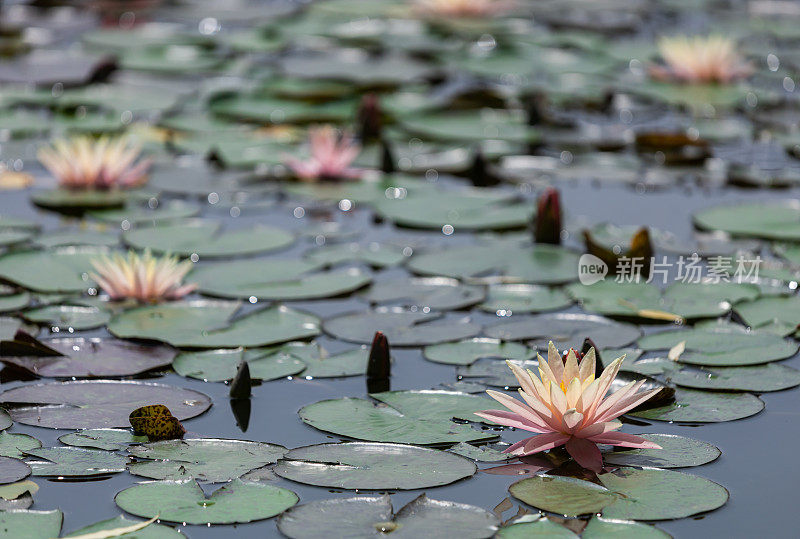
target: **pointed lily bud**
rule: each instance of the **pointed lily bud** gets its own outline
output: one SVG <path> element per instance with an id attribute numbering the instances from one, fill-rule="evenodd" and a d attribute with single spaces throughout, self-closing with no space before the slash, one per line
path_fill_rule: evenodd
<path id="1" fill-rule="evenodd" d="M 492 173 L 485 157 L 480 147 L 476 147 L 473 160 L 467 175 L 473 185 L 477 187 L 487 187 L 496 185 L 500 183 L 500 180 L 494 175 Z"/>
<path id="2" fill-rule="evenodd" d="M 561 224 L 562 220 L 560 198 L 559 192 L 556 188 L 548 187 L 538 199 L 534 227 L 534 239 L 536 243 L 542 243 L 558 245 L 561 243 Z"/>
<path id="3" fill-rule="evenodd" d="M 381 332 L 376 332 L 371 347 L 368 362 L 366 376 L 368 389 L 369 393 L 385 391 L 389 390 L 389 382 L 391 374 L 391 364 L 389 343 L 387 337 Z"/>
<path id="4" fill-rule="evenodd" d="M 248 363 L 245 361 L 241 361 L 239 365 L 236 374 L 231 383 L 229 395 L 233 399 L 249 399 L 251 396 L 251 391 L 252 383 Z"/>
<path id="5" fill-rule="evenodd" d="M 368 93 L 363 96 L 356 115 L 356 119 L 358 126 L 358 135 L 362 144 L 364 144 L 381 139 L 382 129 L 382 113 L 378 96 L 373 93 Z"/>

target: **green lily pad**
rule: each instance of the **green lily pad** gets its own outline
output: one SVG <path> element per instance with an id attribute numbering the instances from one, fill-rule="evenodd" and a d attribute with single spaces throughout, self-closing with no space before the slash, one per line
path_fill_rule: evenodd
<path id="1" fill-rule="evenodd" d="M 317 317 L 279 305 L 254 311 L 234 318 L 239 306 L 237 302 L 211 301 L 194 301 L 189 302 L 176 302 L 153 306 L 146 306 L 126 311 L 114 317 L 108 325 L 108 331 L 119 337 L 159 340 L 177 347 L 206 348 L 252 346 L 261 346 L 312 337 L 319 333 Z"/>
<path id="2" fill-rule="evenodd" d="M 22 315 L 24 319 L 30 322 L 62 330 L 72 329 L 78 331 L 93 329 L 103 327 L 111 319 L 111 313 L 107 310 L 92 306 L 70 305 L 49 305 L 25 311 Z"/>
<path id="3" fill-rule="evenodd" d="M 784 365 L 771 363 L 773 364 L 739 367 L 705 368 L 701 370 L 684 370 L 670 374 L 669 378 L 671 382 L 684 387 L 706 390 L 739 391 L 764 392 L 785 390 L 800 385 L 800 371 Z"/>
<path id="4" fill-rule="evenodd" d="M 199 392 L 167 385 L 140 382 L 103 380 L 94 381 L 57 382 L 16 387 L 0 394 L 0 402 L 16 405 L 8 410 L 14 421 L 29 425 L 62 429 L 78 429 L 112 427 L 127 427 L 129 423 L 128 415 L 137 408 L 155 403 L 165 404 L 174 416 L 183 421 L 201 414 L 211 406 L 211 399 Z"/>
<path id="5" fill-rule="evenodd" d="M 49 511 L 18 510 L 0 511 L 0 529 L 9 537 L 17 539 L 51 539 L 59 536 L 63 519 L 63 513 L 58 509 Z"/>
<path id="6" fill-rule="evenodd" d="M 41 447 L 41 442 L 37 439 L 26 434 L 16 433 L 10 433 L 3 431 L 0 434 L 0 456 L 16 458 L 20 459 L 24 458 L 24 452 Z"/>
<path id="7" fill-rule="evenodd" d="M 197 206 L 181 201 L 174 201 L 164 206 L 159 206 L 152 208 L 149 206 L 132 206 L 125 208 L 113 210 L 91 211 L 87 213 L 87 216 L 105 223 L 121 225 L 126 222 L 130 225 L 135 224 L 141 224 L 157 222 L 161 221 L 183 219 L 196 216 L 199 210 Z"/>
<path id="8" fill-rule="evenodd" d="M 35 238 L 33 242 L 36 246 L 48 249 L 53 248 L 69 246 L 78 246 L 83 245 L 101 247 L 114 247 L 118 245 L 119 241 L 118 234 L 114 231 L 84 230 L 57 230 L 44 233 Z"/>
<path id="9" fill-rule="evenodd" d="M 63 444 L 71 446 L 92 448 L 113 451 L 121 450 L 134 443 L 145 443 L 150 440 L 147 436 L 135 436 L 130 429 L 106 429 L 86 429 L 63 435 L 58 438 Z"/>
<path id="10" fill-rule="evenodd" d="M 117 505 L 126 512 L 139 516 L 149 518 L 157 516 L 164 521 L 192 524 L 228 524 L 243 523 L 270 518 L 279 514 L 297 503 L 298 499 L 297 495 L 286 489 L 262 483 L 246 482 L 237 479 L 206 496 L 195 480 L 172 481 L 168 480 L 139 483 L 118 493 L 115 498 Z"/>
<path id="11" fill-rule="evenodd" d="M 400 304 L 406 307 L 414 306 L 436 310 L 453 310 L 464 309 L 482 301 L 486 295 L 483 287 L 474 285 L 465 285 L 454 279 L 442 278 L 413 278 L 409 279 L 383 281 L 375 283 L 362 293 L 361 297 L 374 304 Z"/>
<path id="12" fill-rule="evenodd" d="M 470 230 L 503 230 L 525 227 L 531 220 L 534 210 L 530 203 L 515 201 L 506 194 L 480 191 L 473 193 L 455 193 L 443 191 L 427 193 L 419 196 L 412 195 L 401 198 L 387 198 L 377 201 L 375 208 L 378 213 L 400 226 L 427 229 L 444 229 L 448 227 L 453 231 Z"/>
<path id="13" fill-rule="evenodd" d="M 36 191 L 31 197 L 31 201 L 37 206 L 47 209 L 66 212 L 79 212 L 94 209 L 120 208 L 130 199 L 128 193 L 120 190 L 76 190 L 54 189 Z"/>
<path id="14" fill-rule="evenodd" d="M 268 381 L 285 377 L 300 373 L 306 368 L 306 364 L 282 348 L 274 349 L 250 349 L 246 350 L 240 349 L 224 349 L 184 352 L 178 355 L 173 362 L 173 367 L 179 375 L 211 382 L 219 382 L 234 379 L 239 365 L 244 360 L 248 363 L 251 378 Z"/>
<path id="15" fill-rule="evenodd" d="M 27 292 L 23 292 L 19 293 L 15 293 L 7 295 L 0 295 L 0 313 L 12 312 L 22 310 L 31 302 L 31 295 Z"/>
<path id="16" fill-rule="evenodd" d="M 613 321 L 600 316 L 575 313 L 558 313 L 529 316 L 516 316 L 485 329 L 485 334 L 493 338 L 516 341 L 523 340 L 535 340 L 537 344 L 547 345 L 547 341 L 551 340 L 560 348 L 579 347 L 585 338 L 590 338 L 600 349 L 624 347 L 634 341 L 641 335 L 641 331 L 637 326 Z"/>
<path id="17" fill-rule="evenodd" d="M 452 248 L 440 251 L 415 255 L 407 265 L 410 270 L 416 273 L 427 275 L 441 275 L 460 279 L 487 280 L 492 281 L 496 275 L 505 282 L 543 284 L 558 284 L 578 280 L 578 254 L 562 247 L 542 244 L 531 246 L 504 244 L 484 245 Z"/>
<path id="18" fill-rule="evenodd" d="M 247 298 L 254 297 L 260 300 L 303 300 L 324 298 L 346 294 L 365 286 L 372 280 L 369 276 L 356 269 L 350 269 L 338 271 L 320 271 L 324 264 L 295 260 L 286 260 L 261 259 L 236 261 L 199 267 L 194 270 L 187 279 L 198 283 L 200 292 L 209 295 L 231 298 Z"/>
<path id="19" fill-rule="evenodd" d="M 454 365 L 469 365 L 482 358 L 525 360 L 535 358 L 536 352 L 521 344 L 510 342 L 504 342 L 497 339 L 481 338 L 474 338 L 463 341 L 427 346 L 423 349 L 423 354 L 426 359 L 433 362 Z"/>
<path id="20" fill-rule="evenodd" d="M 376 394 L 375 397 L 389 405 L 376 405 L 366 399 L 348 398 L 325 400 L 302 407 L 298 413 L 304 422 L 320 430 L 355 439 L 379 442 L 412 443 L 422 445 L 434 445 L 486 440 L 494 438 L 494 434 L 478 431 L 467 425 L 454 423 L 450 419 L 457 416 L 471 420 L 479 419 L 471 413 L 484 409 L 490 402 L 483 398 L 461 393 L 447 392 L 399 392 L 413 395 L 394 396 L 389 392 Z M 431 398 L 426 398 L 424 393 L 432 393 Z M 464 405 L 467 398 L 475 399 Z M 472 404 L 480 401 L 480 405 Z M 398 408 L 394 408 L 396 401 Z"/>
<path id="21" fill-rule="evenodd" d="M 516 457 L 484 445 L 479 447 L 466 443 L 462 442 L 452 447 L 448 451 L 471 459 L 480 462 L 498 462 L 505 461 L 516 458 Z"/>
<path id="22" fill-rule="evenodd" d="M 451 141 L 479 142 L 487 139 L 523 143 L 536 143 L 541 137 L 537 130 L 528 126 L 524 115 L 511 111 L 492 109 L 485 109 L 477 112 L 465 111 L 430 113 L 403 119 L 401 124 L 404 129 L 412 134 L 429 139 Z"/>
<path id="23" fill-rule="evenodd" d="M 31 474 L 31 469 L 26 463 L 19 459 L 11 457 L 0 456 L 0 484 L 14 483 L 23 479 Z"/>
<path id="24" fill-rule="evenodd" d="M 502 388 L 513 388 L 520 387 L 519 382 L 509 368 L 505 361 L 499 361 L 495 359 L 487 358 L 480 359 L 469 365 L 459 366 L 456 371 L 458 377 L 468 382 Z M 512 360 L 516 365 L 523 369 L 530 369 L 536 371 L 538 364 L 538 360 Z"/>
<path id="25" fill-rule="evenodd" d="M 4 512 L 12 510 L 27 509 L 33 504 L 33 499 L 32 495 L 38 491 L 38 485 L 30 479 L 18 482 L 0 486 L 0 509 Z"/>
<path id="26" fill-rule="evenodd" d="M 347 99 L 334 101 L 316 105 L 305 102 L 260 95 L 235 95 L 216 98 L 209 106 L 210 111 L 227 119 L 236 119 L 245 121 L 272 124 L 294 124 L 318 122 L 323 123 L 339 123 L 344 122 L 351 118 L 356 108 L 356 102 Z"/>
<path id="27" fill-rule="evenodd" d="M 604 451 L 603 456 L 604 461 L 608 464 L 626 466 L 663 468 L 677 468 L 699 466 L 714 461 L 722 454 L 717 447 L 702 441 L 681 436 L 664 434 L 645 434 L 641 437 L 661 445 L 661 449 L 625 449 L 617 448 L 613 451 Z"/>
<path id="28" fill-rule="evenodd" d="M 649 79 L 629 86 L 631 92 L 657 100 L 668 104 L 683 105 L 699 112 L 706 110 L 709 106 L 713 108 L 731 108 L 743 102 L 747 93 L 748 89 L 739 85 L 713 84 L 686 84 L 657 81 Z"/>
<path id="29" fill-rule="evenodd" d="M 123 242 L 138 249 L 150 249 L 161 254 L 167 252 L 184 256 L 195 254 L 202 258 L 227 257 L 256 254 L 284 248 L 294 242 L 293 235 L 281 229 L 265 226 L 258 226 L 251 229 L 224 232 L 219 223 L 196 220 L 180 223 L 167 223 L 132 229 L 123 233 Z"/>
<path id="30" fill-rule="evenodd" d="M 581 537 L 569 529 L 542 515 L 525 515 L 510 525 L 506 525 L 499 529 L 496 537 L 499 539 L 521 539 L 533 537 L 549 537 L 557 539 L 572 539 Z"/>
<path id="31" fill-rule="evenodd" d="M 740 303 L 735 307 L 735 311 L 739 314 L 747 325 L 755 328 L 769 325 L 773 323 L 784 324 L 788 326 L 795 327 L 800 323 L 800 299 L 795 296 L 788 296 L 786 297 L 763 297 L 752 301 Z"/>
<path id="32" fill-rule="evenodd" d="M 314 344 L 309 345 L 301 343 L 289 343 L 282 350 L 300 360 L 306 367 L 300 375 L 307 378 L 322 378 L 356 376 L 366 374 L 367 366 L 370 350 L 366 346 L 332 355 L 318 345 Z"/>
<path id="33" fill-rule="evenodd" d="M 562 289 L 538 285 L 516 284 L 490 285 L 486 298 L 479 308 L 485 311 L 495 313 L 499 316 L 507 316 L 514 313 L 535 313 L 560 310 L 571 305 L 573 301 Z"/>
<path id="34" fill-rule="evenodd" d="M 83 246 L 81 247 L 63 247 L 52 250 L 11 252 L 0 257 L 0 277 L 31 290 L 47 293 L 81 293 L 95 285 L 87 275 L 92 270 L 91 259 L 108 253 L 107 249 L 100 247 Z"/>
<path id="35" fill-rule="evenodd" d="M 357 243 L 349 243 L 337 245 L 327 245 L 305 253 L 304 258 L 312 262 L 323 264 L 328 267 L 350 262 L 360 262 L 376 268 L 382 268 L 399 265 L 406 257 L 403 248 L 390 245 L 374 243 L 364 246 Z"/>
<path id="36" fill-rule="evenodd" d="M 88 534 L 127 528 L 138 524 L 142 521 L 132 520 L 121 515 L 114 518 L 101 521 L 91 525 L 84 527 L 64 536 L 66 538 Z M 134 537 L 138 539 L 184 539 L 185 537 L 182 533 L 166 525 L 151 523 L 144 528 L 137 530 L 133 535 L 129 533 L 121 535 L 120 537 Z"/>
<path id="37" fill-rule="evenodd" d="M 719 508 L 727 502 L 729 494 L 722 486 L 703 478 L 673 471 L 650 468 L 638 469 L 623 468 L 598 475 L 601 485 L 573 478 L 554 476 L 536 476 L 514 483 L 508 490 L 513 496 L 535 507 L 568 516 L 602 512 L 604 517 L 637 520 L 665 520 L 685 517 Z"/>
<path id="38" fill-rule="evenodd" d="M 125 471 L 127 457 L 108 451 L 70 447 L 33 448 L 25 453 L 31 457 L 44 460 L 28 460 L 33 476 L 82 477 L 111 474 Z"/>
<path id="39" fill-rule="evenodd" d="M 478 469 L 473 462 L 461 456 L 438 450 L 399 444 L 352 442 L 336 444 L 331 443 L 308 446 L 289 451 L 275 467 L 274 472 L 280 476 L 294 481 L 312 485 L 353 490 L 410 490 L 445 485 L 472 476 Z"/>
<path id="40" fill-rule="evenodd" d="M 342 340 L 364 344 L 370 344 L 376 331 L 382 331 L 393 346 L 420 346 L 454 341 L 475 336 L 482 329 L 476 324 L 460 320 L 445 318 L 440 314 L 406 310 L 395 308 L 390 309 L 380 308 L 371 311 L 340 315 L 324 321 L 323 326 L 324 331 Z"/>
<path id="41" fill-rule="evenodd" d="M 287 192 L 297 197 L 307 199 L 337 202 L 344 200 L 348 200 L 357 205 L 364 204 L 374 204 L 387 197 L 394 198 L 404 196 L 430 193 L 435 191 L 435 186 L 423 179 L 406 175 L 394 174 L 392 175 L 383 175 L 378 179 L 364 179 L 360 181 L 327 183 L 294 183 L 284 186 Z"/>
<path id="42" fill-rule="evenodd" d="M 4 409 L 0 408 L 0 431 L 4 431 L 13 425 L 13 421 L 9 413 Z"/>
<path id="43" fill-rule="evenodd" d="M 315 501 L 292 508 L 278 518 L 278 528 L 282 534 L 292 539 L 310 539 L 322 536 L 332 539 L 347 539 L 359 537 L 371 537 L 390 533 L 394 536 L 403 538 L 424 537 L 431 539 L 440 539 L 458 536 L 479 539 L 492 537 L 500 522 L 493 513 L 471 505 L 431 499 L 422 494 L 394 514 L 390 496 L 341 498 Z M 329 526 L 332 521 L 338 524 L 334 527 Z"/>
<path id="44" fill-rule="evenodd" d="M 198 439 L 169 440 L 128 447 L 128 453 L 139 460 L 128 465 L 128 469 L 134 475 L 158 479 L 175 479 L 185 474 L 203 482 L 224 482 L 232 480 L 254 469 L 274 463 L 286 453 L 286 448 L 279 445 L 239 440 L 215 439 Z"/>
<path id="45" fill-rule="evenodd" d="M 681 363 L 710 366 L 741 366 L 762 364 L 790 357 L 797 352 L 798 344 L 766 332 L 750 331 L 743 327 L 734 325 L 713 326 L 709 325 L 682 331 L 670 331 L 648 335 L 638 340 L 638 347 L 644 350 L 667 350 L 685 340 L 685 351 L 678 359 Z"/>
<path id="46" fill-rule="evenodd" d="M 696 227 L 706 230 L 719 230 L 735 236 L 739 236 L 792 241 L 800 240 L 800 204 L 796 199 L 779 201 L 742 203 L 738 205 L 713 207 L 696 213 L 693 219 Z"/>
<path id="47" fill-rule="evenodd" d="M 733 393 L 700 391 L 689 389 L 677 389 L 675 395 L 675 402 L 664 406 L 631 413 L 631 415 L 645 419 L 674 422 L 698 423 L 709 423 L 731 421 L 751 416 L 760 412 L 766 404 L 757 397 L 748 393 Z"/>
<path id="48" fill-rule="evenodd" d="M 580 536 L 587 539 L 611 537 L 625 539 L 667 539 L 671 536 L 655 527 L 629 520 L 609 519 L 593 516 L 582 531 Z M 538 515 L 526 515 L 516 520 L 512 525 L 502 527 L 495 536 L 499 539 L 520 539 L 538 536 L 570 539 L 579 537 L 576 533 L 546 517 Z"/>

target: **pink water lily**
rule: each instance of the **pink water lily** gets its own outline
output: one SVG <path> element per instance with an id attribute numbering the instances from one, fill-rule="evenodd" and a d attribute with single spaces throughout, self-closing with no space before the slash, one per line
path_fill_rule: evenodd
<path id="1" fill-rule="evenodd" d="M 689 37 L 681 36 L 660 39 L 658 43 L 659 52 L 666 65 L 660 66 L 652 66 L 650 70 L 652 76 L 657 79 L 688 83 L 726 83 L 745 77 L 751 73 L 751 67 L 740 58 L 735 49 L 735 43 L 731 39 L 717 35 Z"/>
<path id="2" fill-rule="evenodd" d="M 304 161 L 294 158 L 287 159 L 286 164 L 299 179 L 306 181 L 313 181 L 329 179 L 355 179 L 361 177 L 362 171 L 350 166 L 362 149 L 354 142 L 352 136 L 346 133 L 341 135 L 333 126 L 327 125 L 311 128 L 309 134 L 310 158 Z"/>
<path id="3" fill-rule="evenodd" d="M 591 348 L 579 363 L 574 351 L 570 350 L 565 361 L 551 341 L 549 345 L 547 362 L 539 355 L 539 377 L 530 371 L 526 371 L 511 362 L 507 362 L 522 387 L 519 391 L 524 403 L 501 392 L 488 390 L 488 394 L 509 410 L 487 410 L 475 414 L 499 424 L 533 432 L 538 434 L 511 445 L 505 452 L 518 456 L 530 455 L 564 445 L 569 454 L 583 467 L 599 472 L 603 467 L 601 453 L 596 443 L 623 447 L 660 449 L 659 445 L 637 436 L 617 431 L 622 425 L 616 418 L 652 397 L 660 390 L 638 392 L 645 380 L 632 382 L 610 395 L 606 395 L 619 370 L 623 357 L 617 358 L 595 379 L 595 351 Z"/>
<path id="4" fill-rule="evenodd" d="M 517 6 L 516 2 L 512 0 L 416 0 L 414 3 L 414 10 L 421 15 L 440 17 L 467 17 L 474 18 L 498 16 L 508 12 Z"/>
<path id="5" fill-rule="evenodd" d="M 97 273 L 90 273 L 90 277 L 114 300 L 133 299 L 138 301 L 151 303 L 166 300 L 178 299 L 197 289 L 197 284 L 182 284 L 183 280 L 194 264 L 188 260 L 181 262 L 174 256 L 154 257 L 148 249 L 142 256 L 131 250 L 126 256 L 116 253 L 110 257 L 105 255 L 90 261 Z"/>
<path id="6" fill-rule="evenodd" d="M 102 137 L 98 139 L 87 137 L 79 137 L 68 140 L 56 140 L 51 147 L 42 147 L 38 153 L 39 160 L 57 179 L 60 186 L 71 189 L 94 189 L 131 188 L 143 185 L 148 179 L 147 174 L 151 161 L 147 159 L 138 160 L 142 149 L 125 137 Z"/>

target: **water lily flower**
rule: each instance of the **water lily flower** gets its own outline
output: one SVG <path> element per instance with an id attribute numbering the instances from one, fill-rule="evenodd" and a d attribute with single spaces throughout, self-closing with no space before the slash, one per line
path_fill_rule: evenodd
<path id="1" fill-rule="evenodd" d="M 129 139 L 124 137 L 104 137 L 93 139 L 89 137 L 78 137 L 68 140 L 56 140 L 51 147 L 42 147 L 38 153 L 39 160 L 58 180 L 60 186 L 71 189 L 96 189 L 131 188 L 143 185 L 147 180 L 147 172 L 152 160 L 146 159 L 137 161 L 141 151 L 140 146 L 131 143 Z"/>
<path id="2" fill-rule="evenodd" d="M 655 79 L 689 83 L 726 83 L 750 75 L 751 69 L 737 54 L 733 40 L 719 35 L 711 35 L 706 37 L 700 36 L 689 37 L 681 36 L 661 38 L 658 43 L 659 52 L 666 65 L 652 66 L 650 71 Z"/>
<path id="3" fill-rule="evenodd" d="M 182 285 L 183 279 L 192 268 L 193 263 L 188 260 L 182 262 L 175 256 L 154 257 L 148 249 L 142 256 L 131 250 L 126 256 L 116 253 L 110 257 L 105 255 L 90 261 L 97 273 L 90 273 L 90 277 L 109 295 L 112 300 L 134 299 L 141 302 L 157 302 L 161 300 L 179 299 L 197 288 L 196 284 Z"/>
<path id="4" fill-rule="evenodd" d="M 512 0 L 415 0 L 414 5 L 414 10 L 421 15 L 440 17 L 467 17 L 471 18 L 492 17 L 504 14 L 516 7 L 516 2 Z"/>
<path id="5" fill-rule="evenodd" d="M 660 390 L 638 392 L 645 380 L 631 382 L 611 395 L 605 396 L 619 370 L 623 357 L 618 358 L 605 368 L 600 377 L 595 378 L 595 350 L 591 348 L 579 362 L 573 350 L 568 353 L 565 362 L 555 347 L 550 341 L 547 362 L 539 355 L 539 378 L 533 372 L 524 370 L 511 362 L 507 362 L 522 387 L 519 391 L 524 403 L 501 392 L 488 390 L 488 394 L 509 410 L 486 410 L 475 415 L 503 425 L 538 433 L 510 446 L 505 452 L 517 456 L 526 456 L 565 445 L 568 452 L 581 466 L 598 472 L 602 470 L 602 456 L 596 444 L 605 444 L 623 447 L 660 449 L 659 445 L 637 436 L 617 431 L 622 425 L 616 418 L 651 398 Z"/>
<path id="6" fill-rule="evenodd" d="M 309 134 L 310 158 L 304 161 L 294 158 L 287 159 L 286 164 L 299 179 L 306 181 L 313 181 L 331 179 L 355 179 L 361 177 L 362 171 L 351 167 L 352 163 L 358 155 L 361 149 L 359 145 L 354 142 L 352 136 L 346 133 L 341 135 L 333 126 L 327 125 L 311 128 Z"/>

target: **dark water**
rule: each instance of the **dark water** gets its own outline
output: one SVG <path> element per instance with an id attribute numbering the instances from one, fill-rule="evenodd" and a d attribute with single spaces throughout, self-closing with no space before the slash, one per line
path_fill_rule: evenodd
<path id="1" fill-rule="evenodd" d="M 724 452 L 716 462 L 686 471 L 714 480 L 727 488 L 732 495 L 727 506 L 704 516 L 657 524 L 676 537 L 755 537 L 766 532 L 769 537 L 796 537 L 795 513 L 798 478 L 795 463 L 800 426 L 797 389 L 762 395 L 767 408 L 759 415 L 739 421 L 693 427 L 657 422 L 645 427 L 626 425 L 625 431 L 671 433 L 697 438 L 718 446 Z M 295 414 L 300 407 L 327 398 L 366 395 L 363 377 L 317 380 L 294 379 L 268 382 L 254 388 L 250 424 L 245 434 L 237 427 L 227 399 L 227 386 L 167 374 L 158 381 L 205 392 L 215 403 L 207 413 L 186 423 L 188 431 L 207 436 L 265 441 L 293 447 L 323 442 L 333 438 L 303 424 Z M 643 193 L 627 187 L 595 186 L 583 182 L 561 186 L 565 209 L 570 217 L 584 216 L 592 223 L 610 219 L 619 224 L 645 224 L 670 230 L 687 239 L 691 231 L 689 214 L 698 208 L 740 200 L 786 198 L 794 192 L 756 192 L 731 189 L 706 191 L 693 187 Z M 79 483 L 36 480 L 41 486 L 32 509 L 60 508 L 65 513 L 64 532 L 119 514 L 112 497 L 137 479 L 127 474 L 118 474 L 106 480 Z M 419 349 L 396 349 L 391 389 L 427 389 L 455 379 L 454 368 L 425 361 Z M 426 491 L 430 497 L 468 503 L 491 509 L 507 496 L 506 488 L 518 478 L 479 473 L 467 480 Z M 459 233 L 447 238 L 437 233 L 402 232 L 389 225 L 371 226 L 367 211 L 357 211 L 355 215 L 342 213 L 337 219 L 365 228 L 370 239 L 411 238 L 433 244 L 460 243 L 469 239 Z M 279 535 L 273 519 L 245 525 L 211 527 L 189 526 L 182 530 L 190 537 L 271 537 Z M 28 205 L 26 193 L 3 194 L 0 212 L 21 217 L 35 215 L 50 228 L 59 225 L 59 219 L 37 212 Z M 363 309 L 366 305 L 358 299 L 295 302 L 295 306 L 322 316 Z M 267 217 L 221 218 L 232 227 L 254 220 L 302 226 L 292 215 L 295 203 L 285 203 Z M 338 496 L 352 495 L 280 480 L 278 484 L 296 492 L 302 502 Z M 11 432 L 24 432 L 39 438 L 45 446 L 58 445 L 56 438 L 64 432 L 15 424 Z M 418 495 L 419 491 L 392 494 L 395 510 Z M 320 341 L 331 353 L 353 347 L 323 336 Z M 376 281 L 403 274 L 405 270 L 395 269 L 376 274 Z M 512 443 L 525 435 L 518 432 L 507 432 L 503 438 Z M 489 322 L 496 317 L 475 311 L 475 320 Z M 273 256 L 282 257 L 301 251 L 309 245 L 302 243 L 289 252 Z M 800 368 L 800 359 L 789 359 L 785 364 Z M 502 516 L 509 519 L 516 511 L 516 506 Z M 4 390 L 19 383 L 1 384 Z M 215 487 L 205 486 L 208 493 Z"/>

